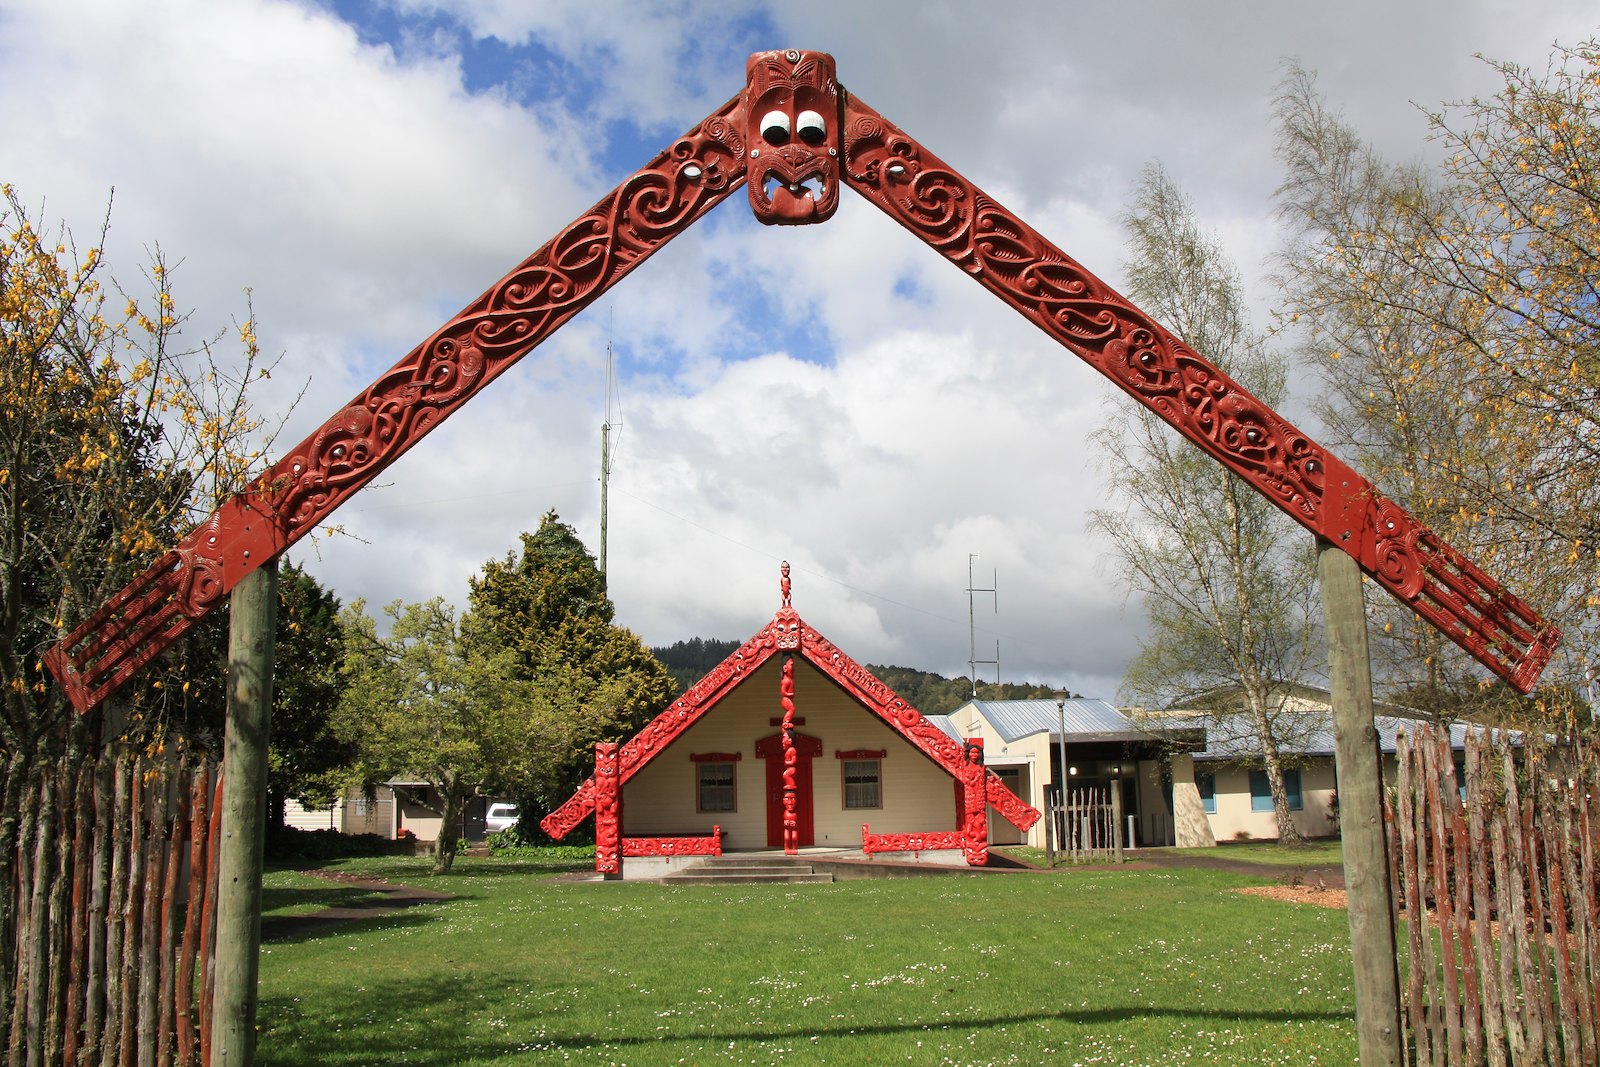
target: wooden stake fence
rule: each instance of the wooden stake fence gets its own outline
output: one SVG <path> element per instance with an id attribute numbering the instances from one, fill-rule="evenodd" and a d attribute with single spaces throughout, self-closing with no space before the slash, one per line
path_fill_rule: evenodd
<path id="1" fill-rule="evenodd" d="M 196 1067 L 207 1062 L 203 1038 L 209 1031 L 210 998 L 196 985 L 209 985 L 215 938 L 216 817 L 222 777 L 217 763 L 155 762 L 123 753 L 74 769 L 63 760 L 49 767 L 23 795 L 15 855 L 8 857 L 14 876 L 3 885 L 11 929 L 0 930 L 2 942 L 15 947 L 2 976 L 12 1005 L 3 1047 L 9 1067 L 32 1067 L 39 1064 L 104 1067 Z"/>
<path id="2" fill-rule="evenodd" d="M 1397 837 L 1395 885 L 1403 888 L 1407 967 L 1404 988 L 1408 1062 L 1419 1067 L 1517 1067 L 1540 1064 L 1593 1067 L 1600 1063 L 1600 877 L 1596 868 L 1597 834 L 1600 830 L 1600 751 L 1575 739 L 1560 743 L 1529 737 L 1525 746 L 1509 744 L 1506 733 L 1468 730 L 1461 776 L 1452 755 L 1448 730 L 1424 725 L 1397 741 L 1397 780 L 1385 807 L 1392 833 Z"/>
<path id="3" fill-rule="evenodd" d="M 1052 807 L 1051 815 L 1055 826 L 1054 842 L 1057 858 L 1075 863 L 1112 860 L 1115 853 L 1117 821 L 1109 791 L 1102 788 L 1089 788 L 1069 790 L 1063 804 L 1058 808 Z"/>

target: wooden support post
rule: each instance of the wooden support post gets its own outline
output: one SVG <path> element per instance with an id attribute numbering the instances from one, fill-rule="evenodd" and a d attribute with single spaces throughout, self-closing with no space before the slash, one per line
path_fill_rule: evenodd
<path id="1" fill-rule="evenodd" d="M 1123 831 L 1123 798 L 1120 778 L 1112 778 L 1111 786 L 1112 833 L 1115 863 L 1121 864 L 1125 862 Z"/>
<path id="2" fill-rule="evenodd" d="M 1045 824 L 1044 831 L 1047 866 L 1052 868 L 1056 865 L 1054 838 L 1055 809 L 1055 803 L 1047 789 L 1044 800 L 1045 810 Z"/>
<path id="3" fill-rule="evenodd" d="M 1370 664 L 1361 574 L 1355 561 L 1334 543 L 1318 539 L 1318 562 L 1327 637 L 1341 833 L 1354 971 L 1359 1054 L 1362 1067 L 1397 1067 L 1404 1063 L 1392 891 L 1383 812 L 1381 756 L 1373 717 Z"/>
<path id="4" fill-rule="evenodd" d="M 214 994 L 211 1041 L 212 1067 L 249 1067 L 254 1057 L 259 953 L 261 884 L 264 844 L 266 784 L 277 600 L 277 564 L 274 559 L 246 575 L 232 590 L 224 754 Z"/>

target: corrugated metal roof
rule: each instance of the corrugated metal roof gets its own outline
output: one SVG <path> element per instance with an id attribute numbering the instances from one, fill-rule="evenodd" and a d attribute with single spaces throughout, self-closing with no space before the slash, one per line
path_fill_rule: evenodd
<path id="1" fill-rule="evenodd" d="M 958 742 L 963 740 L 960 731 L 950 716 L 946 715 L 928 715 L 924 717 L 952 739 Z"/>
<path id="2" fill-rule="evenodd" d="M 1008 744 L 1039 733 L 1058 734 L 1064 713 L 1066 735 L 1069 743 L 1075 740 L 1124 740 L 1147 739 L 1151 734 L 1137 728 L 1120 712 L 1106 701 L 1098 699 L 1075 698 L 1066 700 L 1060 713 L 1055 699 L 1033 699 L 993 701 L 973 700 L 964 706 L 973 706 Z"/>

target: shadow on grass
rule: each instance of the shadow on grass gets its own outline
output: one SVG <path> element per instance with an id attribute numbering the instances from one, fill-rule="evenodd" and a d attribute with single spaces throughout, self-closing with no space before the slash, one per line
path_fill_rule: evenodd
<path id="1" fill-rule="evenodd" d="M 323 920 L 311 915 L 263 918 L 261 940 L 273 942 L 274 947 L 310 943 L 335 935 L 381 932 L 388 930 L 422 926 L 442 920 L 440 916 L 417 912 L 414 906 L 403 911 L 363 918 Z M 455 900 L 465 899 L 459 896 Z"/>
<path id="2" fill-rule="evenodd" d="M 537 1035 L 517 1040 L 464 1033 L 465 1017 L 453 1022 L 440 994 L 466 998 L 493 980 L 480 973 L 445 979 L 426 992 L 411 984 L 361 992 L 381 1012 L 422 1020 L 424 1010 L 436 1012 L 424 1027 L 393 1036 L 371 1028 L 341 1034 L 317 1028 L 300 1030 L 309 1020 L 301 1005 L 284 996 L 262 999 L 265 1041 L 257 1056 L 260 1064 L 338 1062 L 351 1052 L 351 1040 L 358 1035 L 361 1061 L 403 1062 L 424 1067 L 459 1063 L 465 1059 L 492 1059 L 522 1051 L 574 1051 L 597 1048 L 640 1049 L 669 1042 L 779 1042 L 992 1030 L 1024 1024 L 1054 1022 L 1093 1027 L 1146 1019 L 1181 1020 L 1222 1025 L 1245 1022 L 1270 1024 L 1331 1023 L 1353 1019 L 1353 1012 L 1302 1010 L 1210 1010 L 1186 1008 L 1130 1007 L 957 1016 L 922 1022 L 852 1025 L 837 1022 L 824 1027 L 710 1028 L 648 1036 L 550 1033 L 543 1018 L 519 1020 L 519 1029 L 531 1026 Z"/>

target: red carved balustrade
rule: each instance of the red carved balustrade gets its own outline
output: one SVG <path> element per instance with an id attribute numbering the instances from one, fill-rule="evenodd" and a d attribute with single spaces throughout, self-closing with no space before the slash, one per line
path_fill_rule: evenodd
<path id="1" fill-rule="evenodd" d="M 721 857 L 723 829 L 717 824 L 711 835 L 676 837 L 625 837 L 621 839 L 621 856 L 626 857 L 661 857 L 706 855 Z"/>
<path id="2" fill-rule="evenodd" d="M 923 851 L 932 851 L 960 849 L 965 851 L 967 847 L 966 831 L 887 834 L 871 834 L 869 824 L 862 824 L 862 851 L 870 858 L 877 852 L 911 852 L 918 855 Z"/>

